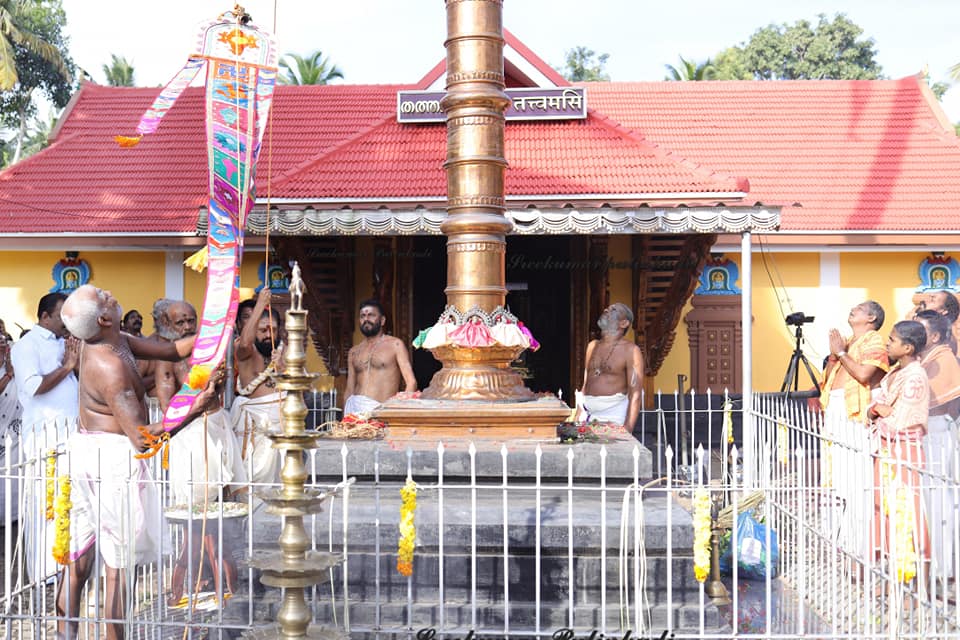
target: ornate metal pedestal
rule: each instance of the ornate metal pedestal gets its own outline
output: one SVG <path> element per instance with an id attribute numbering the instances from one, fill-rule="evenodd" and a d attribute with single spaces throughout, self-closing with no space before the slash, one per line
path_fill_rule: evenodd
<path id="1" fill-rule="evenodd" d="M 282 372 L 273 376 L 278 388 L 286 392 L 282 407 L 282 432 L 269 434 L 274 447 L 283 451 L 281 475 L 282 488 L 257 493 L 271 513 L 283 516 L 283 526 L 279 540 L 280 551 L 259 553 L 250 558 L 249 565 L 262 571 L 261 583 L 285 589 L 283 603 L 277 617 L 278 626 L 256 629 L 246 635 L 251 638 L 310 638 L 333 640 L 348 637 L 335 629 L 308 629 L 313 616 L 305 601 L 304 590 L 326 578 L 330 569 L 343 561 L 342 555 L 328 552 L 310 551 L 311 541 L 304 528 L 303 517 L 320 512 L 324 503 L 333 493 L 305 489 L 306 473 L 303 451 L 315 448 L 318 434 L 305 432 L 306 406 L 303 399 L 303 391 L 308 390 L 315 375 L 306 371 L 305 341 L 307 336 L 306 312 L 301 303 L 305 288 L 298 265 L 294 264 L 291 285 L 291 307 L 286 313 L 287 348 L 285 354 L 285 367 Z"/>

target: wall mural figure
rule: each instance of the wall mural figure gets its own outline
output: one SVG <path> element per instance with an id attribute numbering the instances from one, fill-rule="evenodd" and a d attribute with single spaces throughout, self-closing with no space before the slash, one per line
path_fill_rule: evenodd
<path id="1" fill-rule="evenodd" d="M 919 266 L 919 276 L 921 284 L 917 287 L 916 292 L 923 293 L 942 291 L 956 292 L 960 291 L 956 285 L 960 279 L 960 264 L 956 259 L 935 253 L 922 261 Z"/>
<path id="2" fill-rule="evenodd" d="M 698 295 L 741 295 L 741 290 L 735 284 L 739 276 L 739 269 L 733 261 L 720 255 L 707 259 L 707 261 L 699 277 L 699 285 L 693 294 Z"/>
<path id="3" fill-rule="evenodd" d="M 68 295 L 81 286 L 89 282 L 91 274 L 91 270 L 89 264 L 84 260 L 73 256 L 69 256 L 61 259 L 53 266 L 52 277 L 55 284 L 50 290 L 51 293 L 57 292 L 66 294 Z"/>

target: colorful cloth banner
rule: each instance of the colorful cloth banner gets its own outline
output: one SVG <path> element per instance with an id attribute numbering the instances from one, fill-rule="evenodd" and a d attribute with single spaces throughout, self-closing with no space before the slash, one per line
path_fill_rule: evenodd
<path id="1" fill-rule="evenodd" d="M 171 431 L 181 423 L 204 386 L 196 382 L 205 379 L 223 360 L 232 335 L 238 302 L 239 274 L 246 218 L 255 201 L 253 177 L 276 81 L 276 47 L 271 35 L 252 25 L 248 16 L 239 12 L 226 12 L 218 20 L 202 25 L 198 36 L 197 51 L 163 90 L 141 119 L 136 131 L 142 136 L 156 131 L 162 119 L 202 67 L 206 65 L 205 97 L 209 179 L 207 289 L 197 337 L 190 362 L 191 374 L 171 401 L 163 420 L 165 430 Z M 132 146 L 138 138 L 117 138 L 121 146 Z"/>

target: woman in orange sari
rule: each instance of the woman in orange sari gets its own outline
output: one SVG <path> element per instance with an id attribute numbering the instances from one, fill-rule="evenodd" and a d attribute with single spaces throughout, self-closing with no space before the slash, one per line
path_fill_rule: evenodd
<path id="1" fill-rule="evenodd" d="M 922 324 L 914 321 L 902 321 L 893 326 L 887 345 L 889 359 L 897 363 L 881 381 L 880 394 L 868 410 L 878 442 L 877 457 L 875 461 L 875 512 L 873 549 L 879 548 L 881 559 L 888 561 L 891 574 L 895 569 L 897 581 L 908 582 L 918 574 L 920 560 L 929 559 L 928 537 L 922 506 L 920 470 L 924 467 L 922 440 L 926 430 L 929 404 L 929 384 L 927 375 L 917 355 L 925 349 L 926 333 Z"/>

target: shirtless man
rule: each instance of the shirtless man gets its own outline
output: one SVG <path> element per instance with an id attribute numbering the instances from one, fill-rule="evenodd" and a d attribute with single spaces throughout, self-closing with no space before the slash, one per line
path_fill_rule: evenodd
<path id="1" fill-rule="evenodd" d="M 622 425 L 628 433 L 634 430 L 641 407 L 644 370 L 643 354 L 638 346 L 624 338 L 633 322 L 633 312 L 624 303 L 615 303 L 604 310 L 597 322 L 602 338 L 590 342 L 587 347 L 585 357 L 586 364 L 583 387 L 580 391 L 582 398 L 579 420 L 587 421 L 594 420 Z"/>
<path id="2" fill-rule="evenodd" d="M 221 487 L 246 483 L 246 472 L 240 457 L 240 448 L 226 414 L 222 409 L 218 397 L 208 413 L 188 424 L 170 444 L 169 475 L 174 504 L 201 505 L 218 501 Z M 201 527 L 194 526 L 194 543 L 183 545 L 171 578 L 172 594 L 168 603 L 171 607 L 180 604 L 189 561 L 188 548 L 193 550 L 193 566 L 197 566 L 203 548 L 205 562 L 209 564 L 218 588 L 220 579 L 218 563 L 222 564 L 226 584 L 224 593 L 233 593 L 236 568 L 231 555 L 217 552 L 215 527 L 208 527 L 205 537 L 201 538 Z M 189 357 L 174 362 L 158 361 L 156 365 L 157 395 L 161 409 L 165 412 L 171 400 L 189 375 Z M 197 313 L 192 305 L 184 301 L 173 301 L 167 309 L 167 319 L 178 339 L 195 336 L 197 329 Z"/>
<path id="3" fill-rule="evenodd" d="M 62 306 L 62 319 L 69 332 L 84 342 L 80 358 L 79 391 L 79 428 L 67 442 L 67 458 L 72 488 L 71 534 L 68 553 L 71 562 L 58 584 L 57 614 L 75 619 L 79 614 L 82 589 L 98 559 L 94 555 L 98 547 L 103 560 L 106 583 L 104 618 L 108 619 L 107 639 L 123 638 L 127 604 L 125 572 L 139 561 L 155 557 L 159 531 L 148 523 L 155 523 L 159 513 L 159 497 L 146 462 L 132 457 L 146 447 L 140 427 L 157 436 L 164 432 L 162 423 L 146 424 L 144 386 L 136 368 L 136 358 L 177 360 L 189 355 L 194 338 L 161 343 L 120 333 L 121 308 L 110 292 L 86 284 L 77 289 Z M 184 425 L 201 415 L 213 399 L 217 376 L 211 376 L 211 383 L 199 396 Z M 77 637 L 77 623 L 60 620 L 57 635 L 68 639 Z"/>
<path id="4" fill-rule="evenodd" d="M 243 459 L 253 458 L 251 480 L 255 484 L 279 482 L 280 458 L 266 434 L 272 431 L 278 431 L 280 422 L 280 404 L 284 395 L 276 389 L 270 374 L 281 370 L 281 363 L 283 347 L 278 312 L 268 308 L 271 295 L 271 290 L 265 287 L 259 293 L 251 316 L 243 326 L 235 345 L 235 354 L 237 378 L 237 396 L 231 409 L 231 419 L 234 431 L 241 445 Z"/>
<path id="5" fill-rule="evenodd" d="M 173 301 L 166 298 L 162 298 L 155 301 L 152 311 L 155 332 L 145 339 L 155 342 L 169 341 L 176 338 L 167 327 L 167 318 L 166 313 L 169 306 Z M 156 385 L 155 374 L 156 362 L 152 360 L 145 360 L 139 359 L 137 363 L 138 372 L 143 381 L 148 399 L 148 412 L 156 414 L 159 410 L 159 406 L 156 400 Z"/>
<path id="6" fill-rule="evenodd" d="M 407 348 L 400 339 L 385 334 L 383 330 L 385 315 L 379 301 L 371 299 L 361 303 L 359 309 L 359 329 L 366 339 L 351 349 L 348 355 L 348 375 L 345 391 L 344 415 L 368 415 L 384 401 L 398 393 L 402 381 L 405 392 L 416 392 L 416 382 Z"/>

